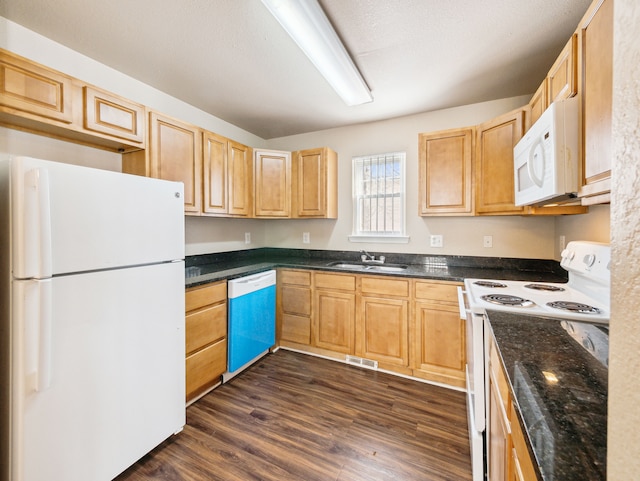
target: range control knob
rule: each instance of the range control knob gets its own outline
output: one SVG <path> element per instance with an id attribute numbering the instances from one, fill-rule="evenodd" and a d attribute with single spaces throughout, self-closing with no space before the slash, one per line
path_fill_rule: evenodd
<path id="1" fill-rule="evenodd" d="M 593 254 L 588 254 L 584 256 L 583 260 L 584 264 L 588 267 L 592 267 L 594 264 L 596 260 L 596 256 Z"/>

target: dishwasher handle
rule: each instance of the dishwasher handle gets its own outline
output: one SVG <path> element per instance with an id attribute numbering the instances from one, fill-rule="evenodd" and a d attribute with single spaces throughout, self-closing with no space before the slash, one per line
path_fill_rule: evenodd
<path id="1" fill-rule="evenodd" d="M 276 274 L 275 270 L 268 271 L 239 278 L 228 281 L 228 298 L 235 298 L 272 286 L 276 285 Z"/>

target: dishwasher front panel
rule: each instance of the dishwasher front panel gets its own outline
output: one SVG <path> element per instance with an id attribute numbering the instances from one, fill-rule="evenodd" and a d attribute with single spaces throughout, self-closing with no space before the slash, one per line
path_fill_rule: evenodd
<path id="1" fill-rule="evenodd" d="M 275 345 L 275 319 L 276 285 L 272 285 L 229 299 L 228 344 L 228 373 L 233 373 L 248 365 L 254 360 L 262 355 Z"/>

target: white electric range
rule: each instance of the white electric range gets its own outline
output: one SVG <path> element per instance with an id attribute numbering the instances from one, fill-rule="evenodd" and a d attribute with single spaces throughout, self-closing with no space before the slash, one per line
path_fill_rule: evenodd
<path id="1" fill-rule="evenodd" d="M 482 481 L 485 476 L 485 432 L 487 424 L 487 363 L 486 311 L 491 310 L 541 316 L 561 319 L 563 328 L 595 356 L 606 360 L 608 353 L 608 336 L 595 326 L 608 325 L 610 312 L 610 247 L 607 243 L 579 242 L 570 242 L 561 254 L 561 266 L 568 271 L 568 283 L 533 282 L 509 280 L 465 279 L 464 290 L 459 289 L 459 296 L 461 315 L 466 320 L 467 378 L 467 397 L 473 477 L 473 481 Z"/>

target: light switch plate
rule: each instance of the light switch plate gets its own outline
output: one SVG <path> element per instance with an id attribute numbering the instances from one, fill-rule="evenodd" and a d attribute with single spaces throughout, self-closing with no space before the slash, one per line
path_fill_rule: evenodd
<path id="1" fill-rule="evenodd" d="M 309 244 L 310 242 L 310 233 L 308 232 L 303 232 L 302 238 L 302 242 L 305 244 Z"/>
<path id="2" fill-rule="evenodd" d="M 250 232 L 246 232 L 245 235 L 245 244 L 250 244 L 251 242 L 251 234 Z"/>
<path id="3" fill-rule="evenodd" d="M 440 248 L 443 247 L 443 236 L 441 235 L 431 235 L 430 238 L 430 247 Z"/>

